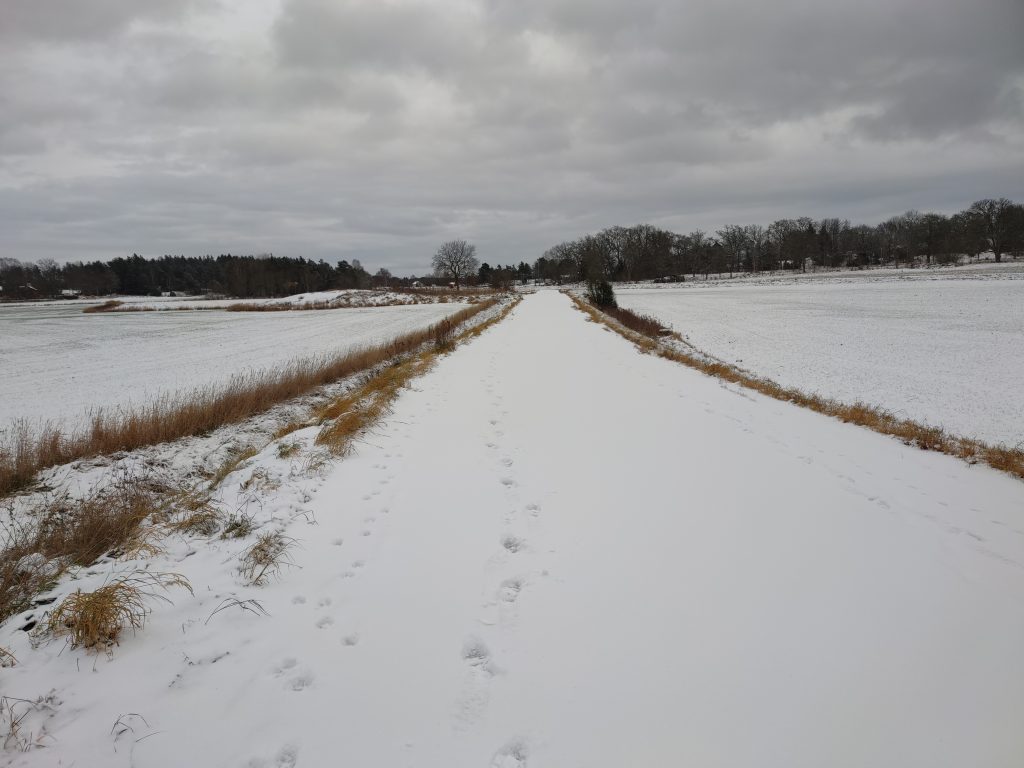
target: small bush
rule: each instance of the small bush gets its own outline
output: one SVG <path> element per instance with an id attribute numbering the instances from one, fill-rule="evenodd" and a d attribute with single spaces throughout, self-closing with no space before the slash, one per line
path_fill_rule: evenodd
<path id="1" fill-rule="evenodd" d="M 451 348 L 455 332 L 455 326 L 450 320 L 446 319 L 439 322 L 434 325 L 434 341 L 435 349 L 440 350 L 447 350 Z"/>
<path id="2" fill-rule="evenodd" d="M 602 309 L 614 308 L 618 307 L 613 288 L 608 281 L 603 279 L 589 281 L 587 287 L 587 299 L 595 306 Z"/>
<path id="3" fill-rule="evenodd" d="M 53 636 L 70 636 L 72 648 L 79 647 L 100 651 L 117 644 L 124 629 L 129 628 L 134 632 L 142 628 L 150 612 L 147 603 L 155 599 L 171 602 L 163 593 L 173 587 L 181 587 L 192 593 L 191 585 L 182 575 L 173 573 L 150 573 L 137 571 L 91 592 L 78 591 L 65 598 L 49 617 L 46 631 Z"/>
<path id="4" fill-rule="evenodd" d="M 283 566 L 292 564 L 289 551 L 294 544 L 294 540 L 285 536 L 280 532 L 269 532 L 260 535 L 255 543 L 242 554 L 239 571 L 243 578 L 251 585 L 262 585 L 272 576 L 278 575 Z"/>

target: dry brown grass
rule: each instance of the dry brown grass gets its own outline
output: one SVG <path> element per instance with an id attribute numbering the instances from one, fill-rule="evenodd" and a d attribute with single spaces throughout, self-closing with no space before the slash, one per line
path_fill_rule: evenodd
<path id="1" fill-rule="evenodd" d="M 628 328 L 573 294 L 566 292 L 579 309 L 634 343 L 642 350 L 682 364 L 727 382 L 740 385 L 777 400 L 788 402 L 898 439 L 909 445 L 954 456 L 972 463 L 983 462 L 996 469 L 1024 479 L 1024 449 L 990 445 L 979 440 L 952 435 L 941 429 L 897 416 L 885 409 L 859 402 L 848 404 L 783 386 L 769 379 L 755 376 L 733 366 L 659 344 L 650 337 Z"/>
<path id="2" fill-rule="evenodd" d="M 9 668 L 17 665 L 17 659 L 11 651 L 4 647 L 0 646 L 0 668 Z"/>
<path id="3" fill-rule="evenodd" d="M 354 350 L 342 356 L 299 359 L 279 369 L 237 375 L 224 385 L 163 397 L 146 405 L 123 410 L 95 411 L 88 427 L 78 432 L 66 432 L 53 425 L 36 427 L 23 420 L 14 423 L 0 441 L 0 496 L 28 486 L 40 470 L 88 457 L 135 449 L 207 432 L 226 424 L 238 422 L 264 411 L 279 403 L 305 394 L 321 386 L 374 368 L 397 356 L 410 353 L 435 339 L 436 327 L 432 325 L 422 330 L 401 335 L 383 344 Z M 496 304 L 496 299 L 478 303 L 458 311 L 445 321 L 458 325 Z"/>
<path id="4" fill-rule="evenodd" d="M 91 592 L 78 591 L 68 596 L 50 613 L 46 627 L 46 632 L 55 637 L 69 636 L 72 648 L 81 647 L 97 651 L 108 649 L 117 644 L 122 632 L 127 628 L 136 631 L 142 629 L 150 613 L 149 602 L 156 600 L 171 602 L 163 593 L 174 587 L 185 588 L 192 594 L 191 585 L 182 575 L 174 573 L 154 573 L 143 571 L 135 571 Z"/>
<path id="5" fill-rule="evenodd" d="M 285 536 L 279 531 L 260 534 L 255 543 L 243 553 L 240 559 L 239 572 L 248 584 L 257 586 L 265 584 L 270 578 L 278 576 L 282 568 L 293 564 L 290 555 L 290 550 L 295 544 L 295 540 Z"/>
<path id="6" fill-rule="evenodd" d="M 250 535 L 256 528 L 254 515 L 248 514 L 241 512 L 236 512 L 229 515 L 224 523 L 224 528 L 221 534 L 221 539 L 235 539 L 244 538 Z"/>
<path id="7" fill-rule="evenodd" d="M 32 524 L 23 526 L 8 525 L 3 532 L 3 545 L 0 551 L 0 621 L 28 607 L 30 600 L 71 566 L 89 566 L 104 557 L 134 557 L 160 551 L 154 539 L 158 531 L 155 523 L 166 515 L 169 502 L 160 498 L 168 490 L 146 478 L 126 474 L 116 478 L 107 486 L 78 500 L 62 494 L 42 499 L 31 515 Z"/>
<path id="8" fill-rule="evenodd" d="M 124 302 L 117 300 L 109 300 L 100 304 L 87 306 L 82 309 L 82 313 L 97 313 L 108 312 L 122 306 Z"/>
<path id="9" fill-rule="evenodd" d="M 657 338 L 669 335 L 669 331 L 660 321 L 646 314 L 640 314 L 621 307 L 609 307 L 602 310 L 627 328 L 650 338 Z"/>

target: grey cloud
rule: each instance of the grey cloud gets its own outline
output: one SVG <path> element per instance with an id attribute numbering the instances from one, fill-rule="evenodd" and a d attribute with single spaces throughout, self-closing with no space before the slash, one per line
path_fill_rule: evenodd
<path id="1" fill-rule="evenodd" d="M 648 220 L 682 228 L 801 215 L 880 216 L 914 208 L 951 210 L 985 194 L 1024 198 L 1024 49 L 1018 41 L 1024 18 L 1020 0 L 865 0 L 847 2 L 611 0 L 298 0 L 191 0 L 157 4 L 120 1 L 48 4 L 11 0 L 0 26 L 0 257 L 100 258 L 126 253 L 270 251 L 328 258 L 358 258 L 399 271 L 424 271 L 436 241 L 454 235 L 470 237 L 489 261 L 531 259 L 552 242 L 611 224 Z"/>

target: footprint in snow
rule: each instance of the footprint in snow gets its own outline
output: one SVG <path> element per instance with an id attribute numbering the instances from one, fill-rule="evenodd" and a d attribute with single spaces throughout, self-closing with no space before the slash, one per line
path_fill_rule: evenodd
<path id="1" fill-rule="evenodd" d="M 318 607 L 324 607 L 332 605 L 332 598 L 328 596 L 321 598 L 318 602 Z"/>
<path id="2" fill-rule="evenodd" d="M 490 652 L 485 643 L 479 637 L 471 636 L 465 640 L 462 651 L 461 656 L 470 666 L 483 672 L 489 675 L 495 671 L 493 665 Z"/>
<path id="3" fill-rule="evenodd" d="M 335 546 L 342 546 L 344 542 L 344 538 L 337 538 L 332 541 L 332 545 Z"/>
<path id="4" fill-rule="evenodd" d="M 506 550 L 512 553 L 516 553 L 522 550 L 525 545 L 525 541 L 518 537 L 511 535 L 507 535 L 502 538 L 501 543 Z"/>
<path id="5" fill-rule="evenodd" d="M 288 680 L 288 688 L 294 691 L 299 692 L 304 690 L 312 685 L 314 680 L 314 676 L 310 671 L 305 671 Z"/>
<path id="6" fill-rule="evenodd" d="M 278 752 L 274 758 L 270 761 L 258 758 L 250 759 L 246 764 L 246 768 L 293 768 L 297 765 L 298 751 L 297 747 L 289 744 L 284 746 Z"/>
<path id="7" fill-rule="evenodd" d="M 334 619 L 330 616 L 325 616 L 321 618 L 315 623 L 318 629 L 324 629 L 334 624 Z"/>
<path id="8" fill-rule="evenodd" d="M 516 485 L 516 481 L 510 477 L 501 477 L 501 483 L 505 486 L 510 488 Z"/>
<path id="9" fill-rule="evenodd" d="M 297 605 L 306 604 L 306 599 L 303 595 L 298 595 L 292 598 L 292 603 Z"/>
<path id="10" fill-rule="evenodd" d="M 526 744 L 523 740 L 517 739 L 509 742 L 496 752 L 490 764 L 490 768 L 525 768 L 527 765 L 527 756 L 528 752 Z"/>
<path id="11" fill-rule="evenodd" d="M 540 505 L 536 503 L 530 503 L 526 505 L 526 510 L 534 516 L 539 515 L 540 509 Z"/>
<path id="12" fill-rule="evenodd" d="M 498 592 L 498 598 L 503 602 L 508 603 L 512 603 L 516 602 L 525 584 L 524 580 L 520 577 L 512 577 L 502 582 Z"/>
<path id="13" fill-rule="evenodd" d="M 360 637 L 358 633 L 352 633 L 342 638 L 342 644 L 349 647 L 357 645 L 359 641 Z"/>
<path id="14" fill-rule="evenodd" d="M 508 457 L 503 457 L 501 460 L 501 464 L 506 467 L 511 467 L 514 462 L 512 458 Z"/>

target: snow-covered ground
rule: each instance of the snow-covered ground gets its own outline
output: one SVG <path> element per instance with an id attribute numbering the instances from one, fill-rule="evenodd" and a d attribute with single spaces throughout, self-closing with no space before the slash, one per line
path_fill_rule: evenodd
<path id="1" fill-rule="evenodd" d="M 200 309 L 222 309 L 232 305 L 243 305 L 306 308 L 314 306 L 339 308 L 362 307 L 379 307 L 396 305 L 434 303 L 449 297 L 443 293 L 411 293 L 383 290 L 365 290 L 345 289 L 303 293 L 280 298 L 246 299 L 210 299 L 199 297 L 132 297 L 119 299 L 124 305 L 118 309 L 123 311 L 135 308 L 143 308 L 159 310 Z"/>
<path id="2" fill-rule="evenodd" d="M 86 409 L 148 402 L 160 393 L 221 383 L 240 371 L 276 367 L 295 357 L 330 353 L 381 342 L 398 334 L 426 326 L 462 308 L 460 304 L 439 304 L 316 312 L 150 312 L 83 314 L 79 303 L 0 305 L 0 430 L 13 418 L 65 420 L 68 424 L 81 417 Z"/>
<path id="3" fill-rule="evenodd" d="M 265 587 L 245 587 L 236 570 L 238 554 L 251 542 L 175 538 L 149 568 L 186 574 L 196 594 L 173 593 L 174 605 L 157 604 L 143 632 L 125 637 L 109 658 L 66 648 L 60 640 L 31 647 L 20 616 L 0 628 L 0 645 L 11 647 L 20 664 L 2 671 L 4 695 L 44 701 L 23 720 L 24 731 L 46 729 L 45 748 L 7 756 L 15 766 L 489 766 L 501 768 L 634 765 L 1016 767 L 1024 750 L 1024 484 L 993 470 L 904 446 L 898 441 L 732 387 L 636 349 L 573 309 L 567 298 L 546 290 L 526 298 L 510 318 L 447 357 L 399 397 L 393 412 L 348 457 L 320 476 L 302 471 L 315 429 L 293 434 L 303 451 L 283 460 L 273 445 L 226 481 L 223 505 L 251 510 L 262 527 L 294 537 L 293 565 Z M 108 575 L 106 563 L 54 591 L 95 587 Z M 221 607 L 230 598 L 258 600 L 268 615 Z"/>
<path id="4" fill-rule="evenodd" d="M 986 279 L 930 279 L 920 270 L 910 279 L 844 273 L 840 276 L 787 283 L 630 288 L 617 290 L 620 305 L 652 315 L 673 327 L 699 350 L 781 383 L 848 402 L 861 401 L 967 436 L 1014 446 L 1024 440 L 1024 399 L 1016 395 L 1024 378 L 1024 280 L 1012 279 L 1013 271 L 989 273 Z"/>

